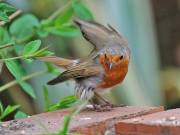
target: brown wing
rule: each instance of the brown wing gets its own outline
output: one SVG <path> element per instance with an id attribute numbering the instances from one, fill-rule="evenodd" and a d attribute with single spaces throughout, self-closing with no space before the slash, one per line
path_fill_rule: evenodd
<path id="1" fill-rule="evenodd" d="M 53 85 L 70 79 L 80 78 L 96 75 L 102 71 L 102 67 L 99 65 L 87 62 L 82 62 L 84 63 L 78 63 L 78 64 L 73 66 L 69 68 L 65 71 L 59 75 L 59 76 L 52 80 L 48 82 L 49 85 Z"/>
<path id="2" fill-rule="evenodd" d="M 107 31 L 108 29 L 104 27 L 104 26 L 94 22 L 90 21 L 86 21 L 78 19 L 75 19 L 74 21 L 80 29 L 85 39 L 92 43 L 97 51 L 98 50 L 99 50 L 103 48 L 104 47 L 104 43 L 108 40 L 106 40 L 108 36 L 108 31 Z"/>
<path id="3" fill-rule="evenodd" d="M 108 46 L 115 44 L 123 44 L 127 42 L 125 40 L 112 26 L 108 25 L 108 28 L 100 24 L 93 21 L 86 21 L 79 19 L 76 18 L 74 21 L 79 27 L 85 39 L 92 43 L 97 51 L 101 50 L 103 47 L 107 45 Z"/>

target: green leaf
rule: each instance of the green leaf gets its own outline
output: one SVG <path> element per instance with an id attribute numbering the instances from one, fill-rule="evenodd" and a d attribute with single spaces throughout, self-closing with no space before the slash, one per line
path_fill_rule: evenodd
<path id="1" fill-rule="evenodd" d="M 72 37 L 76 36 L 80 34 L 79 30 L 74 26 L 73 25 L 69 26 L 66 26 L 62 25 L 64 26 L 59 27 L 61 26 L 57 27 L 58 26 L 48 28 L 47 30 L 52 34 L 59 35 L 59 36 Z"/>
<path id="2" fill-rule="evenodd" d="M 34 56 L 37 57 L 49 56 L 55 54 L 53 52 L 45 50 L 48 48 L 46 47 L 44 48 L 43 48 L 34 53 Z"/>
<path id="3" fill-rule="evenodd" d="M 4 110 L 4 111 L 0 117 L 0 120 L 4 119 L 4 118 L 16 110 L 21 106 L 19 105 L 13 105 L 15 106 L 8 105 Z"/>
<path id="4" fill-rule="evenodd" d="M 51 102 L 49 98 L 49 94 L 48 90 L 46 86 L 43 86 L 43 90 L 44 98 L 45 107 L 45 111 L 48 111 L 51 104 Z"/>
<path id="5" fill-rule="evenodd" d="M 39 53 L 38 52 L 36 56 L 40 57 L 53 55 L 54 53 L 50 51 L 49 51 L 45 50 L 47 51 L 43 51 Z"/>
<path id="6" fill-rule="evenodd" d="M 5 109 L 3 113 L 4 113 L 5 117 L 6 116 L 11 113 L 13 112 L 21 106 L 19 105 L 13 105 L 15 106 L 8 105 Z"/>
<path id="7" fill-rule="evenodd" d="M 22 76 L 23 76 L 23 75 L 20 68 L 19 67 L 17 62 L 13 60 L 11 61 L 5 61 L 5 63 L 8 69 L 18 81 L 20 81 Z"/>
<path id="8" fill-rule="evenodd" d="M 0 6 L 0 11 L 2 11 L 6 13 L 9 12 L 13 12 L 17 9 L 16 8 L 6 3 L 2 3 L 1 1 Z"/>
<path id="9" fill-rule="evenodd" d="M 31 14 L 27 14 L 25 15 L 24 15 L 20 17 L 14 21 L 13 22 L 10 26 L 9 30 L 13 37 L 14 36 L 16 38 L 17 42 L 19 42 L 26 41 L 26 40 L 31 38 L 35 34 L 34 31 L 35 33 L 35 28 L 39 26 L 39 22 L 37 18 L 35 18 L 37 17 Z"/>
<path id="10" fill-rule="evenodd" d="M 41 23 L 40 28 L 39 26 L 37 33 L 38 31 L 38 35 L 41 37 L 45 37 L 48 36 L 49 32 L 49 31 L 46 30 L 50 28 L 51 30 L 52 26 L 54 30 L 54 27 L 62 27 L 63 24 L 69 23 L 69 21 L 72 17 L 74 13 L 74 11 L 71 6 L 70 4 L 69 6 L 64 9 L 64 11 L 60 12 L 55 19 L 51 20 L 47 20 L 49 19 L 41 21 Z"/>
<path id="11" fill-rule="evenodd" d="M 45 28 L 53 25 L 54 22 L 52 20 L 46 19 L 47 20 L 42 20 L 40 26 L 41 28 Z"/>
<path id="12" fill-rule="evenodd" d="M 68 96 L 62 99 L 59 104 L 60 106 L 58 107 L 65 108 L 74 103 L 77 101 L 77 97 L 73 95 L 74 96 Z"/>
<path id="13" fill-rule="evenodd" d="M 11 39 L 6 29 L 2 27 L 0 27 L 0 45 L 3 45 L 8 43 L 11 42 Z"/>
<path id="14" fill-rule="evenodd" d="M 74 12 L 71 6 L 70 6 L 62 12 L 61 13 L 54 21 L 55 26 L 61 26 L 63 24 L 68 23 L 68 22 L 72 17 L 74 13 Z"/>
<path id="15" fill-rule="evenodd" d="M 23 53 L 24 56 L 33 55 L 33 53 L 34 53 L 39 49 L 41 45 L 41 41 L 39 40 L 35 40 L 33 41 L 32 41 L 26 44 L 24 48 Z"/>
<path id="16" fill-rule="evenodd" d="M 0 116 L 1 116 L 4 110 L 4 108 L 2 102 L 0 100 Z"/>
<path id="17" fill-rule="evenodd" d="M 21 111 L 17 111 L 14 117 L 15 117 L 15 119 L 27 118 L 29 116 L 27 114 Z"/>
<path id="18" fill-rule="evenodd" d="M 28 64 L 33 62 L 33 59 L 29 58 L 24 60 L 26 61 L 25 62 L 29 63 Z"/>
<path id="19" fill-rule="evenodd" d="M 58 135 L 67 135 L 68 133 L 68 129 L 70 122 L 72 118 L 72 115 L 68 115 L 64 117 L 64 122 L 62 130 L 59 131 Z"/>
<path id="20" fill-rule="evenodd" d="M 8 15 L 6 13 L 2 12 L 0 12 L 0 20 L 7 22 L 9 21 Z"/>
<path id="21" fill-rule="evenodd" d="M 40 26 L 39 28 L 38 26 L 37 32 L 38 36 L 42 38 L 43 38 L 47 37 L 49 33 L 45 30 L 46 29 Z"/>
<path id="22" fill-rule="evenodd" d="M 54 111 L 59 109 L 68 108 L 69 107 L 78 100 L 76 96 L 68 96 L 64 98 L 60 101 L 60 102 L 55 104 L 50 107 L 49 106 L 49 111 Z"/>
<path id="23" fill-rule="evenodd" d="M 82 19 L 87 20 L 93 20 L 93 16 L 89 9 L 81 2 L 78 0 L 72 0 L 72 6 L 77 16 Z"/>
<path id="24" fill-rule="evenodd" d="M 20 85 L 26 93 L 30 95 L 32 98 L 36 98 L 34 91 L 31 85 L 24 81 L 19 82 Z"/>
<path id="25" fill-rule="evenodd" d="M 31 86 L 32 85 L 30 85 L 24 81 L 21 80 L 24 75 L 22 68 L 18 66 L 18 63 L 14 60 L 10 60 L 12 61 L 5 61 L 5 63 L 8 69 L 13 75 L 16 79 L 25 92 L 30 95 L 30 96 L 34 98 L 36 97 L 33 89 Z"/>
<path id="26" fill-rule="evenodd" d="M 54 65 L 47 62 L 45 62 L 48 72 L 56 75 L 59 75 L 60 73 L 59 69 L 54 66 Z"/>

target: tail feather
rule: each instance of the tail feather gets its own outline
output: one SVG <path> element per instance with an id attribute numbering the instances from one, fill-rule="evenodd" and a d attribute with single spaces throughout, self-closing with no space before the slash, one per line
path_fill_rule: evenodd
<path id="1" fill-rule="evenodd" d="M 74 60 L 67 59 L 54 56 L 46 56 L 44 57 L 37 57 L 35 58 L 41 61 L 48 62 L 49 62 L 56 65 L 56 66 L 65 67 L 65 68 L 70 65 L 73 64 Z"/>
<path id="2" fill-rule="evenodd" d="M 58 83 L 63 82 L 62 78 L 60 78 L 59 76 L 47 82 L 48 85 L 54 85 Z"/>

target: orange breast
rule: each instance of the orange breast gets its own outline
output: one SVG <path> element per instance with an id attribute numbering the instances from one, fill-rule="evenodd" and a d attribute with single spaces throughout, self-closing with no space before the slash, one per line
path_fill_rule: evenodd
<path id="1" fill-rule="evenodd" d="M 127 74 L 129 61 L 128 61 L 125 59 L 118 62 L 116 63 L 118 64 L 112 65 L 114 66 L 110 69 L 106 63 L 107 63 L 107 57 L 106 60 L 103 56 L 101 57 L 100 58 L 100 62 L 102 65 L 104 69 L 104 73 L 103 80 L 99 85 L 99 88 L 108 88 L 118 84 L 122 82 L 124 79 L 126 75 Z M 109 62 L 113 62 L 111 60 L 112 57 L 113 59 L 113 56 L 109 56 L 108 55 L 109 59 L 108 58 Z"/>

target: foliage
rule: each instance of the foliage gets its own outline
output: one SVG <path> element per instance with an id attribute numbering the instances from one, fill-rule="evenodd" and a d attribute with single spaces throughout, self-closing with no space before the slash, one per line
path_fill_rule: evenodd
<path id="1" fill-rule="evenodd" d="M 45 107 L 45 111 L 54 111 L 56 110 L 70 107 L 76 103 L 77 103 L 78 100 L 76 96 L 69 96 L 65 97 L 57 103 L 56 104 L 52 104 L 52 103 L 49 98 L 49 94 L 48 90 L 46 86 L 43 86 L 44 99 Z M 68 134 L 68 129 L 71 119 L 72 121 L 73 116 L 77 114 L 84 106 L 85 105 L 86 105 L 86 101 L 84 105 L 83 103 L 83 106 L 81 106 L 77 109 L 74 109 L 74 111 L 64 117 L 64 121 L 62 129 L 57 133 L 54 134 L 56 135 L 64 135 Z"/>
<path id="2" fill-rule="evenodd" d="M 11 35 L 15 38 L 16 42 L 22 42 L 27 40 L 28 39 L 29 39 L 34 36 L 35 29 L 38 25 L 39 27 L 39 22 L 36 16 L 35 16 L 31 14 L 26 14 L 13 21 L 12 24 L 10 26 L 9 31 Z M 24 24 L 29 24 L 27 25 Z"/>
<path id="3" fill-rule="evenodd" d="M 79 30 L 74 26 L 70 20 L 71 20 L 74 15 L 77 15 L 79 18 L 87 20 L 92 20 L 93 18 L 93 16 L 86 6 L 79 0 L 72 0 L 65 6 L 64 6 L 63 10 L 60 9 L 47 19 L 42 21 L 41 24 L 40 28 L 39 33 L 41 37 L 46 36 L 49 34 L 51 34 L 68 37 L 73 37 L 78 35 L 79 34 Z"/>
<path id="4" fill-rule="evenodd" d="M 14 117 L 15 119 L 26 118 L 29 116 L 25 113 L 21 111 L 17 111 Z"/>
<path id="5" fill-rule="evenodd" d="M 10 114 L 16 111 L 20 106 L 18 105 L 12 105 L 14 106 L 8 105 L 5 109 L 1 102 L 0 101 L 0 121 L 1 121 L 5 118 Z"/>
<path id="6" fill-rule="evenodd" d="M 72 19 L 76 17 L 87 20 L 92 20 L 93 16 L 86 6 L 84 5 L 82 1 L 78 0 L 70 0 L 64 6 L 56 11 L 50 16 L 47 19 L 41 20 L 34 15 L 29 13 L 25 13 L 18 17 L 18 16 L 10 22 L 9 16 L 17 11 L 16 8 L 6 3 L 0 2 L 0 54 L 0 58 L 1 56 L 0 62 L 5 64 L 7 68 L 16 80 L 0 86 L 0 92 L 4 91 L 4 90 L 9 88 L 18 83 L 22 88 L 30 97 L 35 98 L 36 96 L 33 88 L 26 80 L 46 72 L 41 71 L 33 74 L 27 75 L 25 69 L 21 65 L 21 61 L 28 61 L 27 63 L 31 64 L 36 57 L 39 57 L 51 55 L 54 54 L 46 49 L 49 47 L 42 47 L 41 39 L 42 40 L 50 35 L 54 35 L 62 37 L 74 37 L 80 34 L 79 30 L 76 28 L 72 22 Z M 66 108 L 70 107 L 76 103 L 77 99 L 75 96 L 69 96 L 64 98 L 57 103 L 53 105 L 49 99 L 49 95 L 47 87 L 43 86 L 44 92 L 45 111 L 53 111 L 59 109 Z M 17 105 L 11 106 L 9 104 L 5 109 L 0 101 L 0 120 L 2 120 L 10 114 L 17 110 L 21 106 Z M 64 126 L 58 134 L 61 135 L 67 134 L 69 124 L 71 119 L 76 113 L 81 110 L 78 109 L 74 111 L 70 115 L 66 116 L 64 120 Z M 45 63 L 47 67 L 47 72 L 57 74 L 59 72 L 56 67 L 49 63 Z M 15 119 L 28 117 L 24 112 L 18 111 L 15 115 Z M 1 23 L 2 22 L 7 22 L 5 23 Z"/>
<path id="7" fill-rule="evenodd" d="M 49 109 L 51 102 L 49 98 L 49 94 L 48 90 L 46 86 L 43 86 L 43 90 L 44 98 L 45 107 L 45 111 L 49 111 Z"/>
<path id="8" fill-rule="evenodd" d="M 73 105 L 78 101 L 77 97 L 73 95 L 69 96 L 67 96 L 62 99 L 58 102 L 54 104 L 53 105 L 49 98 L 49 94 L 48 90 L 46 86 L 42 86 L 44 87 L 43 91 L 44 95 L 45 111 L 54 111 L 60 109 L 68 108 L 72 106 Z"/>
<path id="9" fill-rule="evenodd" d="M 52 111 L 65 108 L 69 108 L 70 107 L 78 100 L 76 96 L 72 95 L 74 96 L 69 96 L 65 97 L 59 101 L 59 102 L 55 104 L 50 106 L 49 109 L 49 111 Z"/>
<path id="10" fill-rule="evenodd" d="M 60 132 L 56 134 L 58 135 L 66 135 L 68 133 L 68 129 L 70 122 L 72 118 L 72 115 L 68 115 L 64 117 L 64 124 L 62 130 L 58 131 Z"/>
<path id="11" fill-rule="evenodd" d="M 1 2 L 0 5 L 0 20 L 7 22 L 9 21 L 8 14 L 14 12 L 16 9 L 12 6 L 8 4 Z"/>
<path id="12" fill-rule="evenodd" d="M 72 7 L 77 15 L 78 17 L 79 15 L 79 18 L 87 20 L 92 20 L 93 18 L 93 16 L 86 6 L 81 2 L 78 0 L 73 0 L 72 3 Z"/>
<path id="13" fill-rule="evenodd" d="M 32 62 L 34 57 L 37 57 L 51 55 L 54 53 L 47 51 L 47 47 L 41 48 L 41 42 L 40 38 L 45 38 L 50 34 L 68 37 L 76 36 L 79 34 L 79 30 L 72 24 L 72 18 L 76 15 L 83 19 L 89 19 L 87 20 L 93 19 L 93 17 L 89 10 L 85 6 L 81 1 L 77 0 L 71 0 L 61 9 L 59 9 L 46 19 L 40 21 L 35 15 L 31 14 L 24 14 L 16 19 L 10 24 L 9 29 L 4 28 L 0 27 L 0 56 L 4 59 L 2 59 L 9 70 L 19 83 L 20 85 L 27 94 L 34 98 L 36 97 L 32 86 L 25 81 L 22 81 L 22 79 L 26 74 L 25 70 L 21 67 L 19 59 L 28 61 Z M 1 3 L 0 6 L 3 9 L 2 12 L 7 13 L 15 11 L 15 8 L 5 3 Z M 46 63 L 48 72 L 52 73 L 58 73 L 56 68 L 50 64 Z M 19 56 L 12 57 L 14 53 Z M 6 46 L 7 43 L 11 46 Z M 29 25 L 23 25 L 28 24 Z"/>
<path id="14" fill-rule="evenodd" d="M 14 61 L 6 61 L 5 63 L 10 72 L 12 73 L 20 85 L 27 94 L 34 98 L 35 98 L 35 94 L 33 89 L 31 85 L 26 82 L 21 80 L 21 79 L 24 75 L 23 69 L 19 66 L 18 61 L 12 60 Z"/>
<path id="15" fill-rule="evenodd" d="M 65 116 L 64 119 L 64 123 L 62 129 L 56 134 L 59 135 L 67 135 L 69 131 L 68 129 L 69 127 L 70 122 L 75 115 L 76 115 L 87 105 L 88 101 L 89 100 L 86 100 L 82 103 L 70 113 L 70 114 Z"/>

